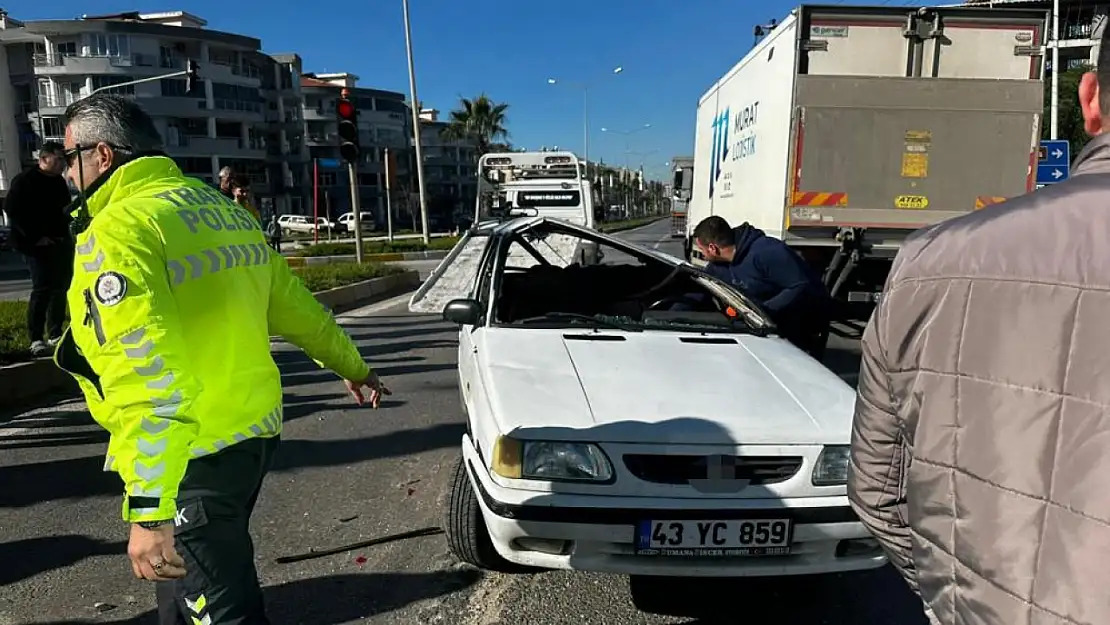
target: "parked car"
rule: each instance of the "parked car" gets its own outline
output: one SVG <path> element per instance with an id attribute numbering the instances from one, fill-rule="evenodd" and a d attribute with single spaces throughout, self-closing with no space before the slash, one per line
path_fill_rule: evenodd
<path id="1" fill-rule="evenodd" d="M 347 212 L 340 216 L 336 221 L 337 225 L 341 228 L 343 232 L 354 233 L 354 212 Z M 373 213 L 365 211 L 360 211 L 359 216 L 361 230 L 365 232 L 374 230 L 375 226 L 375 219 Z"/>
<path id="2" fill-rule="evenodd" d="M 304 233 L 311 233 L 317 229 L 325 234 L 329 231 L 338 232 L 336 224 L 324 217 L 317 217 L 315 223 L 318 225 L 314 226 L 313 218 L 309 216 L 287 214 L 279 216 L 278 223 L 282 230 L 282 233 L 287 236 L 295 232 Z"/>
<path id="3" fill-rule="evenodd" d="M 882 567 L 886 557 L 850 508 L 845 490 L 855 391 L 831 371 L 781 337 L 765 311 L 735 289 L 679 259 L 575 225 L 545 217 L 528 217 L 486 224 L 468 232 L 409 302 L 411 311 L 436 310 L 459 327 L 458 382 L 467 422 L 449 493 L 444 526 L 450 550 L 463 561 L 488 570 L 534 567 L 657 576 L 757 576 L 817 574 Z M 620 261 L 588 266 L 577 263 L 574 243 L 599 245 Z M 652 598 L 633 595 L 640 605 Z"/>

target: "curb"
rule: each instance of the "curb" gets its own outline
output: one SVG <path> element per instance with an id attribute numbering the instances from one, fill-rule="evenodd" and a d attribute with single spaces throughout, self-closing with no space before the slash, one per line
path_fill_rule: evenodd
<path id="1" fill-rule="evenodd" d="M 441 260 L 447 256 L 450 250 L 436 250 L 434 251 L 425 251 L 400 253 L 368 254 L 363 257 L 364 262 L 397 262 L 423 260 Z M 285 257 L 290 267 L 302 267 L 310 265 L 316 265 L 338 263 L 355 262 L 356 258 L 354 255 L 342 255 L 338 256 L 314 256 L 310 257 L 292 256 Z"/>
<path id="2" fill-rule="evenodd" d="M 79 395 L 79 389 L 72 377 L 57 367 L 50 358 L 42 358 L 0 367 L 0 406 L 13 407 L 45 395 L 62 395 L 69 397 Z M 407 271 L 397 274 L 369 280 L 314 293 L 317 300 L 334 314 L 387 299 L 415 289 L 420 283 L 419 273 L 415 271 Z"/>

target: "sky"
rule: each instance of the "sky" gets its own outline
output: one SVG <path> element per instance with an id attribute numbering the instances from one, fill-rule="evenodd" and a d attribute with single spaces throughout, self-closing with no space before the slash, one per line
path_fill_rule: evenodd
<path id="1" fill-rule="evenodd" d="M 548 78 L 587 84 L 591 160 L 644 167 L 655 178 L 664 178 L 671 157 L 692 154 L 698 98 L 752 47 L 754 25 L 785 17 L 797 3 L 784 0 L 564 0 L 556 3 L 513 0 L 409 0 L 418 98 L 445 115 L 464 97 L 472 98 L 482 93 L 508 105 L 508 127 L 512 144 L 529 149 L 557 147 L 583 153 L 583 90 L 548 82 Z M 231 2 L 224 0 L 53 0 L 47 3 L 9 0 L 6 8 L 15 19 L 69 19 L 84 14 L 186 10 L 208 21 L 208 28 L 258 37 L 267 53 L 296 52 L 303 58 L 305 72 L 352 72 L 360 77 L 359 85 L 409 93 L 402 0 L 357 0 L 319 4 L 290 0 Z M 875 4 L 920 4 L 913 0 L 871 0 Z M 645 127 L 651 127 L 627 136 L 613 133 Z"/>

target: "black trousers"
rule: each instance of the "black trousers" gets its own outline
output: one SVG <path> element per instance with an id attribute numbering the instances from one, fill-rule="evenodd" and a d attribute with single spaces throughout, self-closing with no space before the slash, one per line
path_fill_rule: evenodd
<path id="1" fill-rule="evenodd" d="M 157 598 L 160 625 L 193 625 L 198 622 L 216 625 L 270 625 L 264 610 L 262 594 L 254 562 L 254 545 L 249 533 L 249 522 L 264 478 L 280 440 L 275 437 L 267 439 L 254 438 L 233 445 L 215 454 L 191 460 L 179 490 L 175 535 L 175 548 L 185 561 L 186 575 L 183 579 L 157 583 Z"/>
<path id="2" fill-rule="evenodd" d="M 29 267 L 32 285 L 28 306 L 27 327 L 30 341 L 40 341 L 46 338 L 61 338 L 66 309 L 66 292 L 73 276 L 74 249 L 72 239 L 60 239 L 51 245 L 38 247 L 25 256 Z"/>

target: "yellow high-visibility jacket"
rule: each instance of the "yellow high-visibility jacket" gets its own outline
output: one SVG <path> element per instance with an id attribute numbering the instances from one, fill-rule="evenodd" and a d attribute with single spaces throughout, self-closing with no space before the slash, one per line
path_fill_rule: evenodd
<path id="1" fill-rule="evenodd" d="M 257 222 L 247 211 L 201 181 L 184 176 L 170 158 L 156 155 L 137 158 L 108 173 L 87 191 L 91 225 L 77 237 L 74 277 L 67 296 L 73 322 L 55 353 L 55 363 L 75 376 L 95 420 L 111 433 L 105 470 L 116 470 L 125 482 L 124 519 L 132 522 L 174 519 L 179 484 L 189 461 L 253 437 L 277 437 L 282 427 L 282 391 L 279 371 L 271 355 L 269 336 L 278 334 L 304 350 L 313 359 L 347 379 L 361 380 L 371 372 L 349 337 L 290 270 L 284 258 L 269 249 Z"/>

